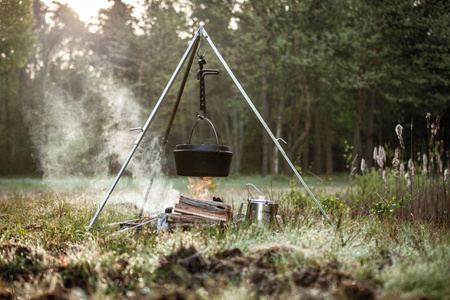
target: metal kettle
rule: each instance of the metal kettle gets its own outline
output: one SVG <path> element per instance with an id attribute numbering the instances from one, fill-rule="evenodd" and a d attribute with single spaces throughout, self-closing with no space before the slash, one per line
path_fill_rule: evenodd
<path id="1" fill-rule="evenodd" d="M 247 203 L 242 202 L 240 206 L 239 213 L 234 217 L 239 220 L 243 218 L 246 221 L 250 223 L 255 223 L 259 224 L 268 225 L 276 224 L 278 218 L 277 216 L 278 204 L 270 200 L 266 200 L 264 195 L 251 183 L 247 183 L 246 185 L 248 192 L 248 199 Z M 250 199 L 251 195 L 249 189 L 250 186 L 254 187 L 261 195 L 257 199 Z M 247 206 L 246 212 L 244 216 L 243 209 L 245 203 Z"/>

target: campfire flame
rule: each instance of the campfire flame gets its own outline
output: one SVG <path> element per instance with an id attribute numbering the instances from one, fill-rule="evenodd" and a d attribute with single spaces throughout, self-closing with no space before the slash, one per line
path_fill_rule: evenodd
<path id="1" fill-rule="evenodd" d="M 188 177 L 189 184 L 187 186 L 190 192 L 190 196 L 196 199 L 208 200 L 209 196 L 209 191 L 214 188 L 214 182 L 212 177 L 194 178 Z"/>

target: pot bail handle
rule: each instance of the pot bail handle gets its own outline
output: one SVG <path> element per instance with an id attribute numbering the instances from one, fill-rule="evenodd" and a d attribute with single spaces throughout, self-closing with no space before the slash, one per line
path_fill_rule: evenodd
<path id="1" fill-rule="evenodd" d="M 207 118 L 203 116 L 199 115 L 198 114 L 198 118 L 193 127 L 190 134 L 189 141 L 189 145 L 191 142 L 191 140 L 193 132 L 199 121 L 204 120 L 208 121 L 212 128 L 214 132 L 216 139 L 217 145 L 219 145 L 218 136 L 214 126 L 212 122 Z"/>

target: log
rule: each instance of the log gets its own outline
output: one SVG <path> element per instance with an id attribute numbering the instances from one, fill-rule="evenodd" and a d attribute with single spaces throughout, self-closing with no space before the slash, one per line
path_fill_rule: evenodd
<path id="1" fill-rule="evenodd" d="M 177 229 L 179 228 L 184 229 L 197 228 L 201 228 L 206 227 L 211 225 L 206 224 L 202 224 L 186 223 L 169 223 L 169 230 Z"/>
<path id="2" fill-rule="evenodd" d="M 197 223 L 205 223 L 209 224 L 218 223 L 221 221 L 206 218 L 202 216 L 189 215 L 173 214 L 168 214 L 168 222 L 171 223 L 188 223 L 192 224 Z"/>
<path id="3" fill-rule="evenodd" d="M 180 196 L 180 202 L 179 200 L 180 205 L 181 203 L 195 207 L 203 209 L 210 211 L 217 211 L 221 212 L 226 211 L 231 211 L 231 205 L 221 202 L 212 201 L 196 199 L 183 196 Z"/>
<path id="4" fill-rule="evenodd" d="M 181 195 L 179 203 L 175 204 L 173 212 L 189 215 L 197 216 L 205 218 L 212 220 L 221 221 L 227 221 L 231 213 L 231 206 L 222 202 L 209 201 L 205 200 L 195 199 L 182 196 Z"/>

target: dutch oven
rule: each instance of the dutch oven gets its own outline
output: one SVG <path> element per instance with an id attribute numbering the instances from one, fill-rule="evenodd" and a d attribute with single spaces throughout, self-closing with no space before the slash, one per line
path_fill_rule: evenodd
<path id="1" fill-rule="evenodd" d="M 210 120 L 200 115 L 192 128 L 189 140 L 189 144 L 178 144 L 174 152 L 177 174 L 181 176 L 212 177 L 224 177 L 228 176 L 232 158 L 231 146 L 219 145 L 217 134 L 213 124 Z M 216 139 L 217 145 L 212 145 L 208 143 L 198 144 L 190 144 L 193 131 L 200 120 L 206 120 L 211 126 L 213 128 Z"/>

